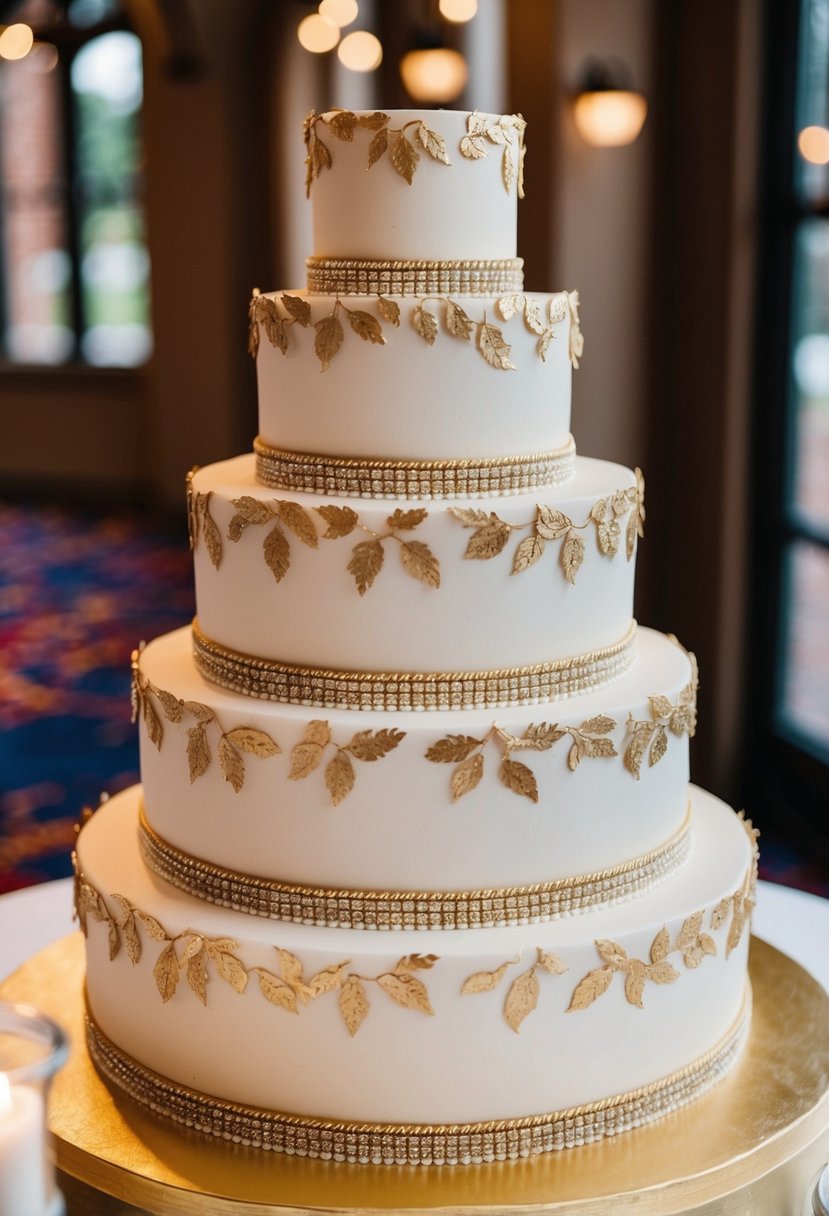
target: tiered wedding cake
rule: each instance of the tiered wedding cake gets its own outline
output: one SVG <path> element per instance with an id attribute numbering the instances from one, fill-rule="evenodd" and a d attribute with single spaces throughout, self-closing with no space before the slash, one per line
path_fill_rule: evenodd
<path id="1" fill-rule="evenodd" d="M 187 491 L 199 613 L 193 627 L 158 639 L 134 657 L 143 785 L 112 798 L 85 826 L 77 842 L 78 909 L 87 940 L 90 1051 L 107 1077 L 162 1115 L 244 1143 L 337 1160 L 451 1163 L 511 1158 L 586 1142 L 648 1121 L 703 1092 L 732 1065 L 747 1032 L 750 1004 L 745 964 L 757 853 L 752 825 L 688 781 L 688 739 L 695 727 L 696 665 L 677 640 L 637 627 L 631 618 L 636 544 L 644 519 L 642 475 L 576 454 L 570 432 L 570 375 L 582 352 L 576 292 L 525 296 L 514 243 L 524 144 L 521 118 L 446 112 L 330 113 L 309 116 L 305 132 L 315 233 L 307 289 L 252 298 L 251 351 L 257 355 L 260 433 L 253 453 L 193 473 Z"/>

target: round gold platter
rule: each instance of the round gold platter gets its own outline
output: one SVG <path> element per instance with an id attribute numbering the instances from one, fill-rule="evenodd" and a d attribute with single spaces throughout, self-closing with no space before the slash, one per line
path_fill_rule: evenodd
<path id="1" fill-rule="evenodd" d="M 207 1139 L 170 1124 L 161 1123 L 123 1097 L 114 1098 L 94 1069 L 86 1052 L 83 1023 L 83 941 L 78 933 L 62 940 L 33 957 L 0 987 L 2 998 L 31 1002 L 59 1021 L 70 1034 L 74 1051 L 52 1090 L 51 1129 L 69 1216 L 125 1216 L 137 1212 L 163 1216 L 297 1216 L 301 1213 L 375 1213 L 489 1216 L 511 1213 L 598 1216 L 634 1212 L 639 1216 L 691 1213 L 698 1216 L 812 1216 L 807 1197 L 829 1155 L 829 997 L 812 977 L 791 959 L 758 939 L 753 939 L 750 970 L 755 999 L 750 1041 L 736 1069 L 707 1096 L 655 1124 L 592 1145 L 519 1162 L 450 1167 L 353 1166 L 266 1153 Z"/>

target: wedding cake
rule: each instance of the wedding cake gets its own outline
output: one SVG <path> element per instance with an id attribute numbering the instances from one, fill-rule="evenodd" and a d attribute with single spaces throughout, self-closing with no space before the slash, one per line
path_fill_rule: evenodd
<path id="1" fill-rule="evenodd" d="M 635 555 L 645 516 L 641 473 L 576 454 L 570 431 L 571 372 L 583 353 L 576 291 L 525 295 L 516 246 L 516 203 L 522 192 L 525 123 L 520 117 L 448 112 L 332 112 L 310 115 L 304 128 L 314 236 L 306 289 L 252 296 L 249 347 L 257 359 L 259 430 L 254 452 L 191 472 L 187 497 L 198 606 L 193 627 L 157 639 L 134 655 L 134 699 L 140 724 L 142 785 L 113 797 L 83 825 L 77 844 L 77 912 L 86 937 L 89 1050 L 106 1078 L 163 1117 L 248 1145 L 349 1162 L 452 1164 L 517 1158 L 578 1145 L 643 1124 L 707 1091 L 737 1059 L 748 1030 L 747 923 L 754 897 L 757 835 L 747 820 L 689 782 L 688 742 L 696 723 L 697 666 L 679 642 L 632 621 Z"/>

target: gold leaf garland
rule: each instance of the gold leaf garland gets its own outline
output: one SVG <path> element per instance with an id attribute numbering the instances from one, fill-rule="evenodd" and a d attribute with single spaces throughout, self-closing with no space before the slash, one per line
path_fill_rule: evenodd
<path id="1" fill-rule="evenodd" d="M 486 158 L 490 150 L 489 145 L 502 148 L 502 179 L 507 193 L 511 191 L 513 183 L 517 180 L 517 191 L 519 199 L 524 199 L 524 163 L 526 152 L 524 137 L 526 122 L 520 114 L 500 116 L 496 123 L 491 123 L 487 117 L 475 110 L 467 119 L 467 133 L 460 142 L 460 152 L 465 158 L 473 160 Z"/>
<path id="2" fill-rule="evenodd" d="M 305 120 L 304 133 L 306 148 L 306 193 L 309 198 L 312 181 L 325 169 L 332 167 L 331 151 L 319 135 L 320 124 L 341 142 L 353 142 L 355 130 L 364 129 L 375 132 L 369 146 L 367 164 L 368 170 L 388 153 L 390 162 L 395 171 L 411 186 L 420 158 L 418 150 L 406 134 L 414 127 L 414 136 L 430 158 L 446 165 L 450 163 L 445 141 L 440 134 L 432 130 L 420 119 L 412 120 L 400 128 L 392 128 L 390 116 L 382 112 L 358 115 L 348 110 L 337 110 L 319 114 L 312 110 Z"/>
<path id="3" fill-rule="evenodd" d="M 519 574 L 536 564 L 545 552 L 548 542 L 559 542 L 559 564 L 568 582 L 573 584 L 585 557 L 585 545 L 579 533 L 593 525 L 596 535 L 596 543 L 600 553 L 611 558 L 618 553 L 622 517 L 629 512 L 627 529 L 628 541 L 626 552 L 628 562 L 632 558 L 635 545 L 634 536 L 643 536 L 644 510 L 644 479 L 639 468 L 635 469 L 636 485 L 619 490 L 595 503 L 584 523 L 576 523 L 561 511 L 544 504 L 537 506 L 535 519 L 528 523 L 509 524 L 495 513 L 476 508 L 448 507 L 449 514 L 466 528 L 475 529 L 464 552 L 464 558 L 475 560 L 489 560 L 503 551 L 513 533 L 531 529 L 531 534 L 520 541 L 514 553 L 512 573 Z"/>
<path id="4" fill-rule="evenodd" d="M 691 677 L 688 684 L 680 692 L 677 703 L 673 704 L 668 697 L 661 695 L 648 697 L 652 719 L 638 720 L 629 715 L 628 728 L 631 738 L 624 754 L 625 766 L 638 781 L 641 775 L 641 767 L 647 753 L 649 768 L 661 760 L 667 750 L 668 732 L 678 737 L 685 735 L 693 737 L 696 731 L 697 715 L 698 670 L 695 654 L 684 649 L 673 634 L 667 637 L 685 652 L 691 664 Z"/>
<path id="5" fill-rule="evenodd" d="M 325 768 L 325 783 L 334 806 L 338 806 L 350 792 L 356 782 L 352 759 L 362 762 L 373 762 L 382 758 L 397 747 L 405 736 L 405 732 L 394 729 L 383 728 L 375 731 L 367 730 L 357 732 L 347 744 L 337 744 L 332 738 L 329 723 L 323 720 L 312 720 L 306 727 L 301 741 L 291 751 L 291 770 L 288 775 L 290 780 L 304 780 L 320 765 L 326 747 L 332 743 L 336 753 Z"/>
<path id="6" fill-rule="evenodd" d="M 188 472 L 186 479 L 186 506 L 190 549 L 194 550 L 203 535 L 207 551 L 214 568 L 218 569 L 221 563 L 223 549 L 221 535 L 210 512 L 210 504 L 211 492 L 202 493 L 195 490 L 194 478 L 199 467 L 195 467 Z"/>
<path id="7" fill-rule="evenodd" d="M 389 969 L 371 977 L 349 972 L 350 958 L 330 965 L 306 979 L 302 961 L 290 951 L 277 946 L 278 971 L 258 966 L 247 968 L 238 956 L 239 942 L 229 937 L 211 938 L 191 928 L 171 937 L 158 920 L 131 904 L 122 894 L 112 894 L 121 916 L 112 914 L 103 897 L 83 875 L 74 857 L 75 912 L 84 936 L 88 937 L 90 919 L 107 926 L 110 962 L 118 955 L 123 942 L 130 962 L 137 966 L 144 952 L 141 929 L 152 942 L 162 946 L 153 967 L 153 980 L 164 1005 L 176 996 L 182 976 L 201 1004 L 207 1007 L 207 993 L 211 972 L 240 995 L 246 994 L 251 977 L 255 977 L 262 997 L 277 1008 L 295 1014 L 320 997 L 334 992 L 338 993 L 338 1009 L 350 1038 L 355 1035 L 371 1010 L 365 986 L 374 984 L 401 1008 L 429 1015 L 434 1015 L 426 985 L 414 972 L 430 970 L 439 959 L 437 955 L 414 953 L 402 957 Z"/>
<path id="8" fill-rule="evenodd" d="M 222 774 L 237 794 L 243 788 L 245 777 L 245 755 L 265 759 L 279 754 L 281 749 L 268 733 L 258 728 L 247 726 L 236 727 L 227 731 L 223 729 L 214 710 L 202 703 L 182 700 L 153 684 L 140 668 L 140 648 L 132 652 L 132 679 L 131 696 L 134 722 L 140 715 L 150 740 L 160 751 L 164 733 L 163 720 L 180 725 L 188 715 L 196 723 L 187 729 L 187 754 L 191 784 L 208 771 L 214 758 L 207 732 L 214 725 L 220 734 L 216 748 Z"/>

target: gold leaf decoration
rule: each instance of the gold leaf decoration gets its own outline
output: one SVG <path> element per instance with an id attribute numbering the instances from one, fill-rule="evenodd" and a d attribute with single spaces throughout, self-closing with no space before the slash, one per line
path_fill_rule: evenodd
<path id="1" fill-rule="evenodd" d="M 542 967 L 547 973 L 555 975 L 563 974 L 568 968 L 557 955 L 538 949 L 538 965 Z"/>
<path id="2" fill-rule="evenodd" d="M 542 317 L 541 310 L 538 301 L 531 297 L 525 297 L 523 310 L 524 318 L 527 328 L 537 336 L 543 337 L 549 332 L 553 336 L 552 330 L 547 328 Z"/>
<path id="3" fill-rule="evenodd" d="M 543 554 L 546 546 L 546 542 L 543 536 L 536 534 L 525 538 L 520 542 L 515 552 L 512 570 L 513 574 L 521 573 L 539 560 Z"/>
<path id="4" fill-rule="evenodd" d="M 422 981 L 410 973 L 387 972 L 377 977 L 377 984 L 394 1002 L 404 1008 L 432 1015 L 434 1011 L 431 1006 L 427 990 Z"/>
<path id="5" fill-rule="evenodd" d="M 509 146 L 505 146 L 503 150 L 502 161 L 502 176 L 505 188 L 508 193 L 511 192 L 512 186 L 515 180 L 515 167 Z"/>
<path id="6" fill-rule="evenodd" d="M 401 557 L 404 568 L 408 574 L 429 586 L 436 589 L 440 587 L 440 572 L 438 560 L 423 541 L 404 541 L 401 546 Z"/>
<path id="7" fill-rule="evenodd" d="M 259 343 L 259 327 L 257 313 L 257 304 L 260 293 L 258 288 L 254 288 L 252 294 L 248 307 L 248 335 L 247 352 L 251 357 L 255 359 L 258 353 Z M 190 535 L 192 549 L 193 533 L 191 528 Z"/>
<path id="8" fill-rule="evenodd" d="M 532 967 L 515 978 L 505 998 L 504 1015 L 509 1026 L 518 1034 L 523 1021 L 537 1006 L 540 989 L 535 967 Z"/>
<path id="9" fill-rule="evenodd" d="M 153 970 L 153 975 L 159 993 L 165 1005 L 175 994 L 179 977 L 179 966 L 173 943 L 169 942 L 159 956 Z"/>
<path id="10" fill-rule="evenodd" d="M 376 344 L 385 344 L 382 328 L 377 319 L 367 312 L 360 310 L 346 309 L 352 330 L 365 341 Z"/>
<path id="11" fill-rule="evenodd" d="M 670 934 L 665 926 L 656 935 L 650 947 L 650 959 L 652 963 L 660 962 L 666 958 L 670 950 Z"/>
<path id="12" fill-rule="evenodd" d="M 238 794 L 243 786 L 245 777 L 244 762 L 241 754 L 230 742 L 227 736 L 223 735 L 219 740 L 218 749 L 218 754 L 221 770 L 224 777 Z"/>
<path id="13" fill-rule="evenodd" d="M 341 748 L 329 762 L 325 771 L 325 782 L 334 806 L 338 806 L 352 790 L 355 782 L 355 773 L 349 755 Z"/>
<path id="14" fill-rule="evenodd" d="M 305 328 L 311 325 L 311 309 L 309 301 L 300 297 L 282 293 L 281 298 L 282 302 L 291 317 Z"/>
<path id="15" fill-rule="evenodd" d="M 560 511 L 545 505 L 539 505 L 537 509 L 537 514 L 535 522 L 535 527 L 539 536 L 551 540 L 559 540 L 566 536 L 573 526 L 572 520 Z"/>
<path id="16" fill-rule="evenodd" d="M 142 699 L 142 709 L 143 719 L 150 741 L 160 750 L 163 737 L 163 729 L 162 724 L 149 698 L 145 696 Z"/>
<path id="17" fill-rule="evenodd" d="M 479 326 L 479 348 L 485 359 L 491 366 L 503 370 L 515 370 L 515 366 L 510 360 L 511 347 L 504 339 L 502 331 L 497 327 L 485 321 Z"/>
<path id="18" fill-rule="evenodd" d="M 500 768 L 499 774 L 504 785 L 513 792 L 529 799 L 533 802 L 538 802 L 538 789 L 536 779 L 531 769 L 523 763 L 513 760 L 506 756 L 503 760 Z"/>
<path id="19" fill-rule="evenodd" d="M 427 517 L 428 513 L 425 509 L 421 508 L 409 510 L 403 510 L 398 508 L 387 519 L 388 526 L 393 530 L 413 530 L 423 522 Z"/>
<path id="20" fill-rule="evenodd" d="M 381 541 L 376 538 L 371 540 L 360 542 L 355 547 L 348 565 L 348 570 L 354 578 L 356 583 L 358 592 L 362 596 L 372 585 L 383 564 L 384 558 L 384 551 Z"/>
<path id="21" fill-rule="evenodd" d="M 354 735 L 347 747 L 348 752 L 356 759 L 367 762 L 373 762 L 383 757 L 396 748 L 405 736 L 404 732 L 391 728 L 383 728 L 375 731 L 369 730 L 361 731 Z"/>
<path id="22" fill-rule="evenodd" d="M 480 782 L 484 771 L 484 760 L 483 755 L 479 752 L 470 756 L 458 764 L 451 777 L 450 782 L 451 797 L 453 802 L 458 801 L 461 797 L 475 789 Z"/>
<path id="23" fill-rule="evenodd" d="M 315 352 L 320 362 L 322 371 L 327 370 L 332 360 L 341 348 L 344 338 L 344 330 L 335 311 L 316 322 L 314 327 L 316 332 L 315 341 Z"/>
<path id="24" fill-rule="evenodd" d="M 430 312 L 424 309 L 422 305 L 417 305 L 412 313 L 412 323 L 416 332 L 430 345 L 434 344 L 438 334 L 438 325 L 437 318 Z"/>
<path id="25" fill-rule="evenodd" d="M 293 748 L 291 754 L 292 765 L 289 775 L 289 779 L 294 780 L 304 779 L 319 765 L 325 747 L 330 741 L 330 730 L 328 722 L 316 720 L 308 724 L 302 741 Z"/>
<path id="26" fill-rule="evenodd" d="M 206 772 L 210 765 L 212 757 L 205 729 L 200 726 L 189 728 L 187 732 L 188 738 L 187 753 L 189 765 L 190 780 L 191 784 Z"/>
<path id="27" fill-rule="evenodd" d="M 628 498 L 633 504 L 633 509 L 629 517 L 626 532 L 626 547 L 627 557 L 630 561 L 635 551 L 636 537 L 643 538 L 644 534 L 644 522 L 646 517 L 644 503 L 645 481 L 641 470 L 637 467 L 635 471 L 636 487 L 628 492 Z"/>
<path id="28" fill-rule="evenodd" d="M 429 747 L 425 755 L 428 760 L 435 762 L 457 763 L 466 759 L 478 747 L 483 745 L 484 741 L 471 736 L 459 735 L 451 735 L 445 737 Z"/>
<path id="29" fill-rule="evenodd" d="M 417 137 L 424 148 L 432 158 L 449 166 L 450 162 L 445 141 L 441 135 L 431 130 L 421 121 L 416 128 Z"/>
<path id="30" fill-rule="evenodd" d="M 167 936 L 166 932 L 156 918 L 151 915 L 136 909 L 135 916 L 145 927 L 149 936 L 154 942 L 159 943 L 167 940 Z"/>
<path id="31" fill-rule="evenodd" d="M 261 993 L 269 1002 L 286 1011 L 296 1014 L 298 1013 L 298 1004 L 295 992 L 283 982 L 262 968 L 253 968 L 254 972 L 257 976 Z"/>
<path id="32" fill-rule="evenodd" d="M 418 953 L 413 953 L 401 958 L 394 967 L 394 971 L 399 974 L 416 970 L 430 970 L 439 959 L 437 955 L 431 953 L 425 955 Z"/>
<path id="33" fill-rule="evenodd" d="M 342 988 L 342 972 L 350 964 L 350 960 L 341 963 L 333 964 L 317 973 L 309 980 L 307 988 L 311 994 L 311 1000 L 332 991 Z"/>
<path id="34" fill-rule="evenodd" d="M 307 546 L 314 549 L 318 549 L 318 537 L 311 517 L 307 511 L 296 503 L 279 499 L 278 504 L 280 520 Z"/>
<path id="35" fill-rule="evenodd" d="M 206 952 L 202 946 L 196 954 L 187 960 L 186 971 L 186 977 L 189 986 L 201 1004 L 207 1006 L 207 979 Z"/>
<path id="36" fill-rule="evenodd" d="M 495 970 L 475 973 L 464 981 L 461 990 L 462 995 L 481 993 L 494 990 L 500 983 L 510 965 L 509 961 L 502 964 Z"/>
<path id="37" fill-rule="evenodd" d="M 523 293 L 519 292 L 514 292 L 506 295 L 500 298 L 496 301 L 496 308 L 501 317 L 505 321 L 509 321 L 513 316 L 522 314 L 526 306 L 526 299 Z"/>
<path id="38" fill-rule="evenodd" d="M 287 573 L 290 566 L 290 547 L 286 537 L 279 525 L 275 524 L 264 540 L 263 549 L 266 564 L 273 574 L 277 583 L 281 581 Z"/>
<path id="39" fill-rule="evenodd" d="M 584 542 L 574 529 L 570 529 L 565 536 L 560 552 L 560 564 L 568 582 L 574 585 L 576 575 L 583 561 L 585 552 Z"/>
<path id="40" fill-rule="evenodd" d="M 196 531 L 196 536 L 201 535 L 204 539 L 209 558 L 214 567 L 218 569 L 221 563 L 222 553 L 222 544 L 221 535 L 210 512 L 210 506 L 211 492 L 203 493 L 196 492 L 194 496 L 195 514 L 197 522 Z"/>
<path id="41" fill-rule="evenodd" d="M 350 975 L 340 991 L 338 1001 L 339 1011 L 345 1023 L 348 1033 L 352 1037 L 356 1034 L 369 1011 L 369 1004 L 363 984 L 357 976 Z"/>
<path id="42" fill-rule="evenodd" d="M 469 159 L 481 159 L 487 156 L 486 146 L 482 137 L 478 135 L 467 135 L 462 138 L 460 145 L 460 149 L 463 156 Z"/>
<path id="43" fill-rule="evenodd" d="M 488 517 L 485 513 L 480 512 L 485 522 L 477 530 L 469 540 L 464 556 L 468 559 L 487 560 L 495 556 L 503 550 L 511 534 L 511 527 L 503 521 L 492 511 Z M 452 509 L 453 515 L 457 509 Z"/>
<path id="44" fill-rule="evenodd" d="M 247 727 L 239 727 L 229 731 L 225 737 L 236 747 L 242 751 L 260 758 L 268 758 L 280 753 L 280 748 L 272 738 L 262 729 Z"/>
<path id="45" fill-rule="evenodd" d="M 414 175 L 420 158 L 416 149 L 401 131 L 392 134 L 389 146 L 389 154 L 392 165 L 397 173 L 404 178 L 409 185 L 413 184 Z"/>
<path id="46" fill-rule="evenodd" d="M 625 977 L 625 996 L 628 1003 L 641 1009 L 644 1008 L 643 999 L 645 984 L 647 976 L 647 966 L 639 960 L 632 959 Z"/>
<path id="47" fill-rule="evenodd" d="M 648 759 L 649 766 L 652 767 L 663 758 L 667 750 L 668 739 L 664 726 L 658 725 L 654 737 L 649 750 Z"/>
<path id="48" fill-rule="evenodd" d="M 580 327 L 579 310 L 579 295 L 578 290 L 566 293 L 570 317 L 569 348 L 569 355 L 571 363 L 574 369 L 578 369 L 584 350 L 584 338 Z"/>
<path id="49" fill-rule="evenodd" d="M 395 301 L 379 296 L 378 299 L 378 310 L 383 319 L 387 321 L 395 327 L 399 327 L 400 321 L 400 310 L 399 306 Z"/>
<path id="50" fill-rule="evenodd" d="M 182 701 L 178 698 L 166 691 L 161 689 L 153 689 L 160 703 L 165 717 L 170 723 L 178 723 L 182 720 L 184 709 Z"/>
<path id="51" fill-rule="evenodd" d="M 359 515 L 349 507 L 342 507 L 331 505 L 326 505 L 314 508 L 327 524 L 327 530 L 323 535 L 323 539 L 336 539 L 349 535 L 359 523 Z"/>
<path id="52" fill-rule="evenodd" d="M 387 128 L 382 128 L 376 134 L 369 145 L 368 168 L 370 168 L 384 155 L 388 148 L 389 138 L 389 133 Z"/>
<path id="53" fill-rule="evenodd" d="M 625 766 L 638 781 L 640 779 L 642 762 L 653 732 L 653 724 L 646 721 L 632 722 L 632 736 L 624 754 L 624 760 Z"/>
<path id="54" fill-rule="evenodd" d="M 453 336 L 466 340 L 470 339 L 474 330 L 474 324 L 464 310 L 456 303 L 447 298 L 445 316 L 445 325 L 448 332 Z"/>
<path id="55" fill-rule="evenodd" d="M 329 128 L 333 134 L 343 141 L 352 142 L 354 130 L 357 124 L 357 117 L 354 113 L 347 111 L 339 111 L 334 114 L 329 123 Z"/>
<path id="56" fill-rule="evenodd" d="M 370 114 L 365 114 L 359 115 L 357 121 L 359 126 L 371 130 L 377 130 L 390 123 L 390 116 L 380 111 L 376 111 Z"/>
<path id="57" fill-rule="evenodd" d="M 612 982 L 614 972 L 605 966 L 591 971 L 577 984 L 568 1007 L 568 1011 L 582 1011 L 590 1007 L 609 987 Z"/>
<path id="58" fill-rule="evenodd" d="M 242 963 L 232 954 L 228 951 L 221 950 L 211 951 L 209 941 L 206 946 L 216 967 L 217 973 L 221 979 L 230 985 L 237 993 L 242 994 L 246 989 L 248 975 Z"/>

